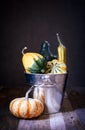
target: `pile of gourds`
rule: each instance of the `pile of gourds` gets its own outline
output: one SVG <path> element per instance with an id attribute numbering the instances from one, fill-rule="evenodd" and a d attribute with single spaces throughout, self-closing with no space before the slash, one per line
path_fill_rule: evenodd
<path id="1" fill-rule="evenodd" d="M 27 49 L 27 47 L 24 47 L 24 49 L 22 51 L 23 56 L 22 59 L 23 66 L 26 73 L 32 73 L 37 74 L 35 73 L 44 74 L 48 74 L 50 73 L 55 74 L 59 74 L 66 73 L 67 69 L 66 64 L 66 50 L 65 46 L 61 43 L 58 33 L 57 36 L 57 38 L 59 42 L 59 45 L 57 50 L 58 52 L 58 56 L 57 58 L 55 54 L 54 56 L 51 52 L 49 46 L 50 48 L 50 43 L 49 45 L 48 41 L 44 41 L 44 42 L 41 47 L 40 53 L 32 52 L 23 53 L 25 52 L 23 51 Z"/>
<path id="2" fill-rule="evenodd" d="M 32 74 L 30 73 L 38 74 L 36 73 L 43 74 L 62 74 L 67 72 L 66 61 L 66 49 L 65 47 L 61 42 L 57 33 L 57 37 L 59 42 L 58 51 L 57 49 L 58 53 L 58 57 L 55 56 L 57 55 L 53 55 L 50 50 L 49 47 L 50 44 L 46 41 L 45 40 L 41 47 L 40 53 L 33 52 L 29 52 L 25 53 L 23 52 L 28 48 L 26 47 L 22 50 L 23 58 L 22 56 L 22 61 L 25 73 L 27 73 Z M 29 94 L 32 89 L 32 86 L 26 93 L 25 97 L 17 98 L 11 101 L 9 107 L 11 113 L 15 116 L 19 118 L 23 118 L 27 119 L 28 118 L 32 118 L 37 117 L 43 113 L 44 109 L 44 98 L 43 91 L 39 91 L 41 92 L 39 96 L 40 98 L 41 99 L 36 99 L 37 95 L 36 91 L 38 90 L 35 90 L 34 94 L 34 98 L 29 98 Z"/>

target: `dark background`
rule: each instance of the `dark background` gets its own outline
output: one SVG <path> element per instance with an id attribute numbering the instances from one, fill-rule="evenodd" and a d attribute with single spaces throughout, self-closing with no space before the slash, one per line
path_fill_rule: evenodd
<path id="1" fill-rule="evenodd" d="M 0 6 L 1 10 L 1 14 L 0 23 L 1 27 L 0 46 L 0 86 L 8 87 L 11 86 L 15 87 L 20 86 L 25 86 L 26 82 L 25 77 L 23 72 L 22 61 L 21 63 L 22 56 L 21 52 L 24 46 L 27 46 L 29 51 L 39 52 L 41 44 L 44 40 L 45 40 L 49 41 L 51 45 L 51 49 L 55 54 L 57 53 L 57 49 L 58 43 L 56 37 L 56 33 L 59 33 L 62 43 L 66 46 L 67 50 L 67 64 L 69 73 L 68 76 L 67 87 L 71 87 L 80 86 L 82 87 L 85 86 L 85 77 L 84 79 L 85 71 L 85 40 L 85 29 L 84 24 L 85 26 L 84 15 L 84 0 L 59 0 L 46 1 L 42 0 L 38 1 L 24 1 L 26 0 L 21 1 L 15 0 L 16 1 L 10 0 L 12 1 L 3 1 L 3 2 Z"/>

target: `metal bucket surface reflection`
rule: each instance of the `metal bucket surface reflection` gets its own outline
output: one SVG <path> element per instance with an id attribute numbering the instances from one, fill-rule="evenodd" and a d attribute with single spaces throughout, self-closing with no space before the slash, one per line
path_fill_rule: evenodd
<path id="1" fill-rule="evenodd" d="M 45 105 L 44 114 L 50 114 L 55 113 L 60 111 L 62 101 L 64 92 L 63 89 L 64 91 L 66 80 L 67 74 L 29 74 L 25 73 L 26 79 L 29 87 L 30 86 L 34 86 L 33 90 L 31 91 L 33 91 L 32 94 L 33 92 L 32 97 L 35 98 L 40 99 L 44 104 Z"/>

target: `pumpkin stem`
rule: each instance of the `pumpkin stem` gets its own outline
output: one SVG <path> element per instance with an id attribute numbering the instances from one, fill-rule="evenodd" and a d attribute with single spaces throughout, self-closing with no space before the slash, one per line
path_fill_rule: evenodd
<path id="1" fill-rule="evenodd" d="M 57 39 L 60 45 L 62 45 L 61 41 L 59 37 L 59 34 L 57 32 L 56 37 L 57 35 Z"/>
<path id="2" fill-rule="evenodd" d="M 33 86 L 26 92 L 25 97 L 27 99 L 30 97 L 28 96 L 29 94 L 32 90 L 34 86 Z"/>
<path id="3" fill-rule="evenodd" d="M 22 50 L 22 55 L 24 55 L 24 50 L 28 49 L 26 48 L 28 47 L 24 47 Z"/>

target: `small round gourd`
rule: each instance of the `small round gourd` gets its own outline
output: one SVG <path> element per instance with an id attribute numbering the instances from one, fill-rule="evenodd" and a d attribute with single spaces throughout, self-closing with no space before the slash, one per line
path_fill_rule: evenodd
<path id="1" fill-rule="evenodd" d="M 47 64 L 46 68 L 47 68 L 45 73 L 48 74 L 46 73 L 58 74 L 62 74 L 67 72 L 67 67 L 65 63 L 63 62 L 61 62 L 56 59 L 55 59 L 51 61 L 48 61 Z"/>
<path id="2" fill-rule="evenodd" d="M 28 98 L 28 95 L 29 91 L 27 92 L 25 97 L 17 98 L 16 98 L 10 102 L 9 108 L 11 113 L 15 116 L 21 118 L 26 118 L 24 119 L 37 117 L 40 115 L 41 115 L 44 109 L 44 105 L 43 104 L 40 100 L 36 99 Z"/>

